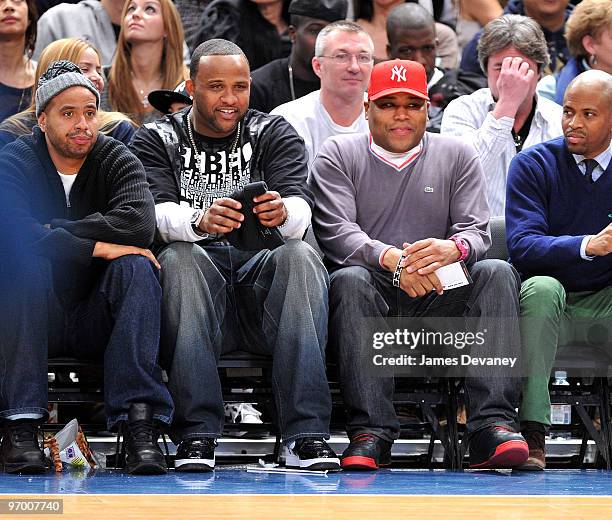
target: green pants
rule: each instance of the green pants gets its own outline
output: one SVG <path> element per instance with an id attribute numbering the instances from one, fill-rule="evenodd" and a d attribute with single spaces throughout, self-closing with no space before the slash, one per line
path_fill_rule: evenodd
<path id="1" fill-rule="evenodd" d="M 522 401 L 519 414 L 521 421 L 534 421 L 550 426 L 550 398 L 548 390 L 548 384 L 555 357 L 558 344 L 569 344 L 581 330 L 574 325 L 582 319 L 612 317 L 612 285 L 595 292 L 566 292 L 560 282 L 554 278 L 545 276 L 536 276 L 527 280 L 522 284 L 520 293 L 521 331 L 523 366 L 529 376 L 523 379 Z"/>

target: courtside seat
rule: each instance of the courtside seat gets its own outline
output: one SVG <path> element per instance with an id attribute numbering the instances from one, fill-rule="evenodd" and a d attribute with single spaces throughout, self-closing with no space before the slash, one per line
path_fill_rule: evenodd
<path id="1" fill-rule="evenodd" d="M 48 362 L 49 386 L 49 404 L 58 406 L 59 422 L 45 425 L 45 430 L 59 430 L 76 415 L 85 432 L 94 433 L 105 431 L 106 427 L 103 411 L 103 368 L 101 364 L 79 361 L 71 357 L 50 358 Z M 269 373 L 272 365 L 271 358 L 242 351 L 234 351 L 221 356 L 219 365 L 224 401 L 229 402 L 253 401 L 264 407 L 269 412 L 264 415 L 270 418 L 270 411 L 274 409 Z M 226 424 L 226 431 L 238 430 L 256 433 L 262 431 L 276 431 L 274 420 L 261 425 L 253 424 Z M 245 388 L 251 388 L 254 392 L 246 394 L 239 391 Z"/>

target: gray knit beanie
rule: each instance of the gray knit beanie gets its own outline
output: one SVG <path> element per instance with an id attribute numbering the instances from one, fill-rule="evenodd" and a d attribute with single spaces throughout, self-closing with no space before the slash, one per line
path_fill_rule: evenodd
<path id="1" fill-rule="evenodd" d="M 78 66 L 71 62 L 66 60 L 59 60 L 51 63 L 45 72 L 40 78 L 38 82 L 36 94 L 36 116 L 38 117 L 52 99 L 63 91 L 74 86 L 82 86 L 90 90 L 96 96 L 96 107 L 99 107 L 100 101 L 100 94 L 93 84 L 81 71 Z"/>

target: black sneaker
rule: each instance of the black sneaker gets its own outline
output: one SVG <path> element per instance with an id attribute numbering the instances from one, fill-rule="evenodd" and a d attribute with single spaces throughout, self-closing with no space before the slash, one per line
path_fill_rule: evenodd
<path id="1" fill-rule="evenodd" d="M 5 471 L 9 473 L 39 474 L 45 472 L 47 468 L 46 460 L 39 443 L 39 429 L 38 422 L 31 420 L 7 420 L 2 428 L 2 441 L 0 449 L 1 460 Z"/>
<path id="2" fill-rule="evenodd" d="M 215 450 L 217 443 L 214 438 L 202 437 L 204 438 L 192 438 L 186 439 L 179 443 L 175 459 L 175 470 L 179 472 L 208 472 L 213 470 L 215 466 Z"/>
<path id="3" fill-rule="evenodd" d="M 336 454 L 322 438 L 307 437 L 296 440 L 293 448 L 286 448 L 285 461 L 286 467 L 313 470 L 340 470 L 340 462 Z"/>
<path id="4" fill-rule="evenodd" d="M 124 441 L 126 456 L 126 469 L 128 473 L 138 475 L 161 475 L 167 473 L 167 466 L 164 455 L 158 444 L 160 433 L 158 426 L 152 419 L 152 411 L 149 405 L 142 403 L 133 403 L 130 407 L 127 423 L 123 425 Z"/>
<path id="5" fill-rule="evenodd" d="M 474 433 L 469 440 L 470 468 L 483 469 L 508 469 L 518 467 L 522 465 L 526 462 L 529 455 L 529 448 L 523 436 L 506 426 L 499 425 L 485 428 Z"/>
<path id="6" fill-rule="evenodd" d="M 344 452 L 342 456 L 342 468 L 349 470 L 376 470 L 383 466 L 387 466 L 391 464 L 391 453 L 392 443 L 384 440 L 374 434 L 364 433 L 356 436 L 351 440 L 349 445 Z"/>

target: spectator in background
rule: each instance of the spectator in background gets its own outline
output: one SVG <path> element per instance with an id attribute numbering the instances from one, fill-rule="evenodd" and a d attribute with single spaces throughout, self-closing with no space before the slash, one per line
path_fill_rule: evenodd
<path id="1" fill-rule="evenodd" d="M 579 74 L 589 69 L 602 70 L 612 75 L 612 3 L 608 0 L 583 0 L 575 9 L 567 21 L 565 34 L 571 57 L 569 61 L 558 74 L 547 76 L 543 78 L 538 86 L 538 92 L 542 95 L 550 98 L 559 104 L 563 103 L 564 94 L 568 84 Z"/>
<path id="2" fill-rule="evenodd" d="M 159 112 L 164 115 L 169 114 L 173 114 L 186 107 L 192 105 L 192 100 L 186 88 L 186 82 L 182 81 L 174 90 L 161 89 L 150 92 L 148 96 L 149 103 Z"/>
<path id="3" fill-rule="evenodd" d="M 33 58 L 37 59 L 47 45 L 59 39 L 77 37 L 90 42 L 100 52 L 103 67 L 109 67 L 115 54 L 121 27 L 122 13 L 126 0 L 82 0 L 77 3 L 61 3 L 49 9 L 39 20 L 39 32 Z M 183 58 L 186 63 L 189 58 L 189 50 L 183 41 Z"/>
<path id="4" fill-rule="evenodd" d="M 503 9 L 498 0 L 453 0 L 456 14 L 456 32 L 458 41 L 459 51 L 462 52 L 464 48 L 471 40 L 487 23 L 503 14 Z"/>
<path id="5" fill-rule="evenodd" d="M 64 1 L 58 0 L 36 0 L 37 10 L 39 17 L 41 16 L 49 9 L 60 3 L 69 3 L 74 4 L 79 2 L 81 0 L 68 0 Z"/>
<path id="6" fill-rule="evenodd" d="M 30 103 L 36 65 L 31 58 L 37 36 L 37 13 L 35 0 L 1 0 L 0 5 L 0 97 L 2 101 L 0 108 L 0 122 L 10 116 L 27 108 Z"/>
<path id="7" fill-rule="evenodd" d="M 31 104 L 27 109 L 9 118 L 0 124 L 0 148 L 4 145 L 22 135 L 30 134 L 37 123 L 37 118 L 35 112 L 35 97 L 38 80 L 52 62 L 60 60 L 66 60 L 76 64 L 87 78 L 89 79 L 99 92 L 103 92 L 105 86 L 98 51 L 88 42 L 75 38 L 69 38 L 56 41 L 47 46 L 41 55 L 37 65 Z M 127 145 L 130 141 L 135 129 L 134 123 L 124 114 L 116 112 L 106 112 L 99 109 L 97 116 L 99 132 L 121 141 Z"/>
<path id="8" fill-rule="evenodd" d="M 215 38 L 222 38 L 236 43 L 244 52 L 250 64 L 252 71 L 276 59 L 286 57 L 290 54 L 291 46 L 288 32 L 289 22 L 288 8 L 290 0 L 215 0 L 204 11 L 201 21 L 201 31 L 197 40 L 198 43 Z"/>
<path id="9" fill-rule="evenodd" d="M 103 67 L 110 66 L 116 47 L 116 43 L 119 32 L 125 0 L 83 0 L 77 4 L 61 3 L 49 9 L 39 20 L 38 37 L 34 57 L 38 58 L 46 46 L 59 39 L 77 37 L 91 42 L 101 53 Z"/>
<path id="10" fill-rule="evenodd" d="M 529 459 L 523 469 L 542 470 L 545 466 L 545 434 L 550 422 L 551 407 L 548 384 L 558 345 L 575 343 L 588 344 L 588 319 L 599 320 L 598 326 L 603 327 L 606 334 L 612 329 L 612 232 L 611 214 L 612 174 L 612 74 L 591 70 L 578 75 L 567 88 L 564 100 L 562 121 L 564 136 L 535 146 L 519 154 L 511 163 L 508 179 L 506 219 L 508 247 L 512 263 L 523 275 L 520 297 L 521 316 L 526 318 L 521 329 L 524 366 L 529 367 L 528 377 L 524 378 L 520 410 L 521 430 L 529 445 Z"/>
<path id="11" fill-rule="evenodd" d="M 388 39 L 387 52 L 389 59 L 403 59 L 416 61 L 423 65 L 426 71 L 430 101 L 428 108 L 427 131 L 440 132 L 443 110 L 451 101 L 461 95 L 469 94 L 480 88 L 486 87 L 486 81 L 481 76 L 455 69 L 441 69 L 435 66 L 437 45 L 436 26 L 434 19 L 426 9 L 416 3 L 404 3 L 394 8 L 390 13 L 387 19 L 387 31 Z"/>
<path id="12" fill-rule="evenodd" d="M 480 65 L 485 72 L 489 86 L 453 100 L 444 111 L 441 133 L 460 137 L 473 143 L 479 154 L 487 180 L 487 197 L 491 216 L 504 215 L 507 173 L 510 162 L 515 155 L 523 149 L 561 135 L 561 107 L 548 99 L 538 97 L 535 92 L 538 81 L 549 60 L 547 45 L 541 28 L 535 21 L 527 17 L 516 15 L 505 15 L 490 22 L 485 28 L 479 41 L 478 48 Z"/>
<path id="13" fill-rule="evenodd" d="M 569 58 L 569 51 L 564 36 L 564 25 L 574 7 L 568 4 L 568 0 L 511 0 L 504 10 L 504 14 L 515 14 L 527 16 L 535 20 L 541 27 L 548 47 L 549 57 L 549 66 L 542 72 L 545 74 L 554 73 L 562 68 Z M 475 35 L 463 51 L 460 68 L 467 71 L 481 74 L 485 72 L 480 67 L 477 47 L 482 31 Z"/>
<path id="14" fill-rule="evenodd" d="M 252 80 L 250 100 L 250 107 L 265 112 L 269 112 L 276 107 L 286 102 L 294 100 L 320 88 L 320 80 L 313 70 L 312 65 L 316 39 L 320 31 L 332 22 L 345 19 L 347 11 L 347 0 L 292 0 L 289 6 L 290 22 L 288 31 L 292 44 L 291 55 L 287 58 L 280 58 L 269 63 L 252 72 L 251 76 Z"/>
<path id="15" fill-rule="evenodd" d="M 197 45 L 197 41 L 199 37 L 201 29 L 201 21 L 203 12 L 212 0 L 175 0 L 174 2 L 181 19 L 184 31 L 185 40 L 190 52 L 194 50 Z"/>
<path id="16" fill-rule="evenodd" d="M 315 56 L 312 60 L 313 69 L 321 81 L 321 88 L 303 97 L 276 107 L 271 113 L 283 116 L 294 127 L 305 143 L 309 168 L 322 144 L 329 136 L 347 133 L 359 133 L 367 131 L 363 101 L 373 65 L 373 43 L 367 32 L 357 23 L 346 21 L 339 21 L 326 26 L 318 35 L 315 46 Z"/>
<path id="17" fill-rule="evenodd" d="M 376 62 L 385 60 L 387 55 L 386 49 L 388 44 L 387 40 L 386 23 L 388 14 L 394 8 L 408 0 L 357 0 L 355 12 L 356 22 L 363 26 L 374 42 L 374 57 Z M 441 23 L 436 22 L 436 30 L 438 38 L 438 56 L 441 67 L 456 68 L 459 60 L 456 34 L 451 28 Z"/>
<path id="18" fill-rule="evenodd" d="M 150 104 L 147 97 L 152 90 L 171 89 L 185 79 L 186 69 L 182 60 L 183 31 L 179 15 L 171 0 L 128 0 L 123 9 L 121 31 L 119 37 L 117 51 L 108 75 L 108 85 L 101 102 L 104 109 L 116 110 L 127 114 L 139 124 L 157 119 L 163 115 L 154 109 Z"/>

